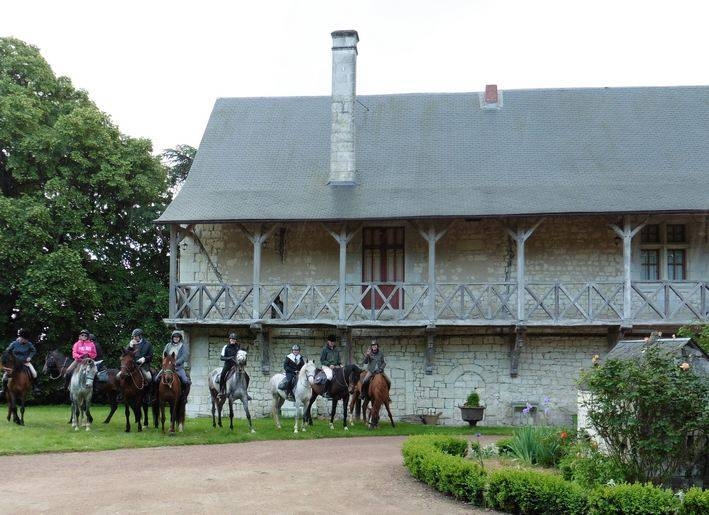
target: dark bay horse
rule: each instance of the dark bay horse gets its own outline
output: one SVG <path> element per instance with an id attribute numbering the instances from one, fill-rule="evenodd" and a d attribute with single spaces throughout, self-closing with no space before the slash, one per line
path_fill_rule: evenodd
<path id="1" fill-rule="evenodd" d="M 370 379 L 368 390 L 366 397 L 371 401 L 372 405 L 369 415 L 369 429 L 378 427 L 379 419 L 379 413 L 382 405 L 385 405 L 392 427 L 395 427 L 390 407 L 389 384 L 383 373 L 377 373 Z"/>
<path id="2" fill-rule="evenodd" d="M 4 370 L 9 375 L 6 394 L 8 402 L 8 410 L 7 421 L 11 420 L 19 425 L 24 425 L 25 400 L 32 387 L 32 378 L 28 367 L 22 362 L 15 359 L 11 352 L 5 352 L 2 356 L 2 366 Z M 20 410 L 18 415 L 18 405 Z"/>
<path id="3" fill-rule="evenodd" d="M 311 397 L 305 412 L 305 421 L 312 426 L 313 424 L 311 413 L 311 408 L 318 396 L 326 393 L 326 387 L 331 399 L 330 429 L 334 429 L 334 418 L 336 411 L 338 402 L 342 400 L 343 410 L 343 426 L 345 431 L 349 430 L 347 423 L 347 415 L 351 381 L 358 379 L 360 370 L 356 365 L 351 364 L 344 367 L 338 367 L 332 368 L 332 379 L 327 383 L 313 384 Z"/>
<path id="4" fill-rule="evenodd" d="M 159 383 L 157 387 L 157 405 L 159 410 L 162 432 L 165 433 L 165 410 L 166 404 L 170 409 L 170 422 L 169 431 L 172 436 L 175 432 L 176 424 L 181 433 L 184 426 L 184 406 L 182 400 L 182 385 L 179 377 L 176 371 L 176 355 L 172 353 L 163 357 Z"/>
<path id="5" fill-rule="evenodd" d="M 248 406 L 248 401 L 247 382 L 245 368 L 247 361 L 247 352 L 242 349 L 237 352 L 234 369 L 227 374 L 226 383 L 226 398 L 221 398 L 218 396 L 219 390 L 218 382 L 221 372 L 219 368 L 213 370 L 209 377 L 209 386 L 212 402 L 212 409 L 213 427 L 216 427 L 215 416 L 215 408 L 218 412 L 218 425 L 222 428 L 222 409 L 224 404 L 228 399 L 229 407 L 230 429 L 233 430 L 233 405 L 236 399 L 241 400 L 251 433 L 255 432 L 252 423 L 250 412 Z"/>
<path id="6" fill-rule="evenodd" d="M 107 369 L 99 374 L 94 381 L 94 393 L 101 394 L 105 396 L 109 403 L 110 407 L 110 411 L 103 423 L 109 423 L 118 406 L 120 389 L 116 376 L 118 369 Z M 42 372 L 54 380 L 64 379 L 65 374 L 68 367 L 73 361 L 71 357 L 66 356 L 56 349 L 49 351 L 46 357 Z M 105 372 L 106 376 L 106 380 L 101 382 L 100 377 Z"/>
<path id="7" fill-rule="evenodd" d="M 126 427 L 125 432 L 130 432 L 130 410 L 134 411 L 135 421 L 138 427 L 137 431 L 141 432 L 144 424 L 148 428 L 148 406 L 144 404 L 144 400 L 149 393 L 151 385 L 144 377 L 139 366 L 134 363 L 134 352 L 128 350 L 124 350 L 120 360 L 121 368 L 120 366 L 119 386 L 124 400 L 126 421 Z M 141 408 L 144 414 L 144 421 L 141 423 Z"/>
<path id="8" fill-rule="evenodd" d="M 367 407 L 362 405 L 361 390 L 364 377 L 367 371 L 357 368 L 358 373 L 355 378 L 354 376 L 350 382 L 350 394 L 349 413 L 352 421 L 351 424 L 355 421 L 366 420 L 366 411 Z"/>

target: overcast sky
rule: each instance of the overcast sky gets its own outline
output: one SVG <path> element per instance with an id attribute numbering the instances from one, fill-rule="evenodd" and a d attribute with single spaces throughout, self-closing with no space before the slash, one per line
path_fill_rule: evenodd
<path id="1" fill-rule="evenodd" d="M 113 2 L 94 0 L 14 0 L 4 2 L 0 12 L 0 36 L 15 36 L 38 47 L 57 75 L 66 75 L 108 113 L 124 134 L 152 139 L 156 151 L 183 143 L 198 146 L 213 104 L 217 97 L 329 95 L 331 76 L 331 31 L 352 28 L 360 33 L 357 94 L 482 91 L 486 83 L 496 83 L 500 89 L 690 85 L 709 85 L 709 2 L 686 0 L 558 0 L 485 0 L 309 0 L 201 1 L 125 0 Z"/>

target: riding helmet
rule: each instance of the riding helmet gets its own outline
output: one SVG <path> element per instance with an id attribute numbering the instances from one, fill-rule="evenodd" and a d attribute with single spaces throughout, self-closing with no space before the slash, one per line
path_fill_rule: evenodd
<path id="1" fill-rule="evenodd" d="M 30 336 L 30 331 L 26 329 L 20 329 L 18 332 L 18 336 L 23 338 L 27 338 L 27 340 Z"/>
<path id="2" fill-rule="evenodd" d="M 336 342 L 336 336 L 332 334 L 331 334 L 327 336 L 327 341 L 330 342 Z"/>
<path id="3" fill-rule="evenodd" d="M 236 333 L 233 332 L 229 334 L 228 338 L 231 339 L 236 339 L 234 340 L 238 339 Z"/>
<path id="4" fill-rule="evenodd" d="M 293 351 L 297 350 L 300 351 L 300 346 L 298 344 L 294 344 L 291 349 Z"/>
<path id="5" fill-rule="evenodd" d="M 182 334 L 180 331 L 174 330 L 171 335 L 171 339 L 177 336 L 181 338 L 179 339 L 182 339 Z"/>
<path id="6" fill-rule="evenodd" d="M 91 334 L 90 333 L 87 329 L 81 329 L 79 333 L 79 335 L 85 334 L 87 337 Z"/>
<path id="7" fill-rule="evenodd" d="M 132 331 L 132 337 L 141 336 L 144 334 L 142 329 L 138 328 L 137 328 Z"/>
<path id="8" fill-rule="evenodd" d="M 372 340 L 370 344 L 370 347 L 375 345 L 378 346 L 378 342 L 376 340 Z"/>

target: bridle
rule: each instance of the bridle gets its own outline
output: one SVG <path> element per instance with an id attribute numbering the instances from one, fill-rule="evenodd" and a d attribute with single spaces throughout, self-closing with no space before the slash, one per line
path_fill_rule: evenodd
<path id="1" fill-rule="evenodd" d="M 55 359 L 55 354 L 53 350 L 47 356 L 47 372 L 50 379 L 53 380 L 60 379 L 64 374 L 67 367 L 68 367 L 69 357 L 64 357 L 64 361 L 61 367 L 58 367 L 58 374 L 56 377 L 52 376 L 49 366 L 49 361 L 51 357 L 51 362 L 54 367 L 58 366 Z"/>
<path id="2" fill-rule="evenodd" d="M 123 379 L 126 373 L 131 379 L 136 389 L 141 390 L 146 387 L 146 381 L 142 373 L 139 368 L 134 364 L 132 356 L 129 362 L 121 365 L 121 379 Z M 139 374 L 141 384 L 139 386 L 134 374 L 137 370 L 138 376 Z M 130 367 L 127 365 L 130 364 Z M 130 370 L 127 369 L 130 368 Z"/>

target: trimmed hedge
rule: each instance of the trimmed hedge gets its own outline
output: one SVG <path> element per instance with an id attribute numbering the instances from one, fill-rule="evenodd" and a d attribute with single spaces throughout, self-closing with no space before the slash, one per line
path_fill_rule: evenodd
<path id="1" fill-rule="evenodd" d="M 588 515 L 626 514 L 645 515 L 675 514 L 679 512 L 682 502 L 671 490 L 658 488 L 650 484 L 641 484 L 637 483 L 631 484 L 623 484 L 596 488 L 589 493 L 588 500 Z"/>
<path id="2" fill-rule="evenodd" d="M 548 473 L 526 470 L 503 469 L 491 473 L 485 494 L 485 498 L 487 507 L 512 513 L 529 514 L 556 514 L 582 515 L 587 512 L 586 503 L 586 492 L 577 484 L 569 482 L 558 476 Z"/>
<path id="3" fill-rule="evenodd" d="M 465 458 L 469 442 L 459 437 L 436 435 L 420 435 L 411 437 L 404 442 L 402 450 L 405 465 L 413 476 L 442 492 L 451 494 L 458 499 L 498 510 L 518 514 L 594 514 L 598 515 L 619 514 L 635 515 L 654 514 L 703 515 L 709 513 L 709 491 L 693 488 L 687 491 L 683 500 L 671 491 L 649 485 L 633 484 L 603 485 L 589 491 L 576 483 L 549 472 L 533 470 L 501 469 L 488 474 L 479 463 Z"/>
<path id="4" fill-rule="evenodd" d="M 483 489 L 485 485 L 486 474 L 479 464 L 464 458 L 469 443 L 461 438 L 439 435 L 419 435 L 410 437 L 404 444 L 402 450 L 405 465 L 413 476 L 442 492 L 451 494 L 455 498 L 480 505 L 483 497 Z"/>

